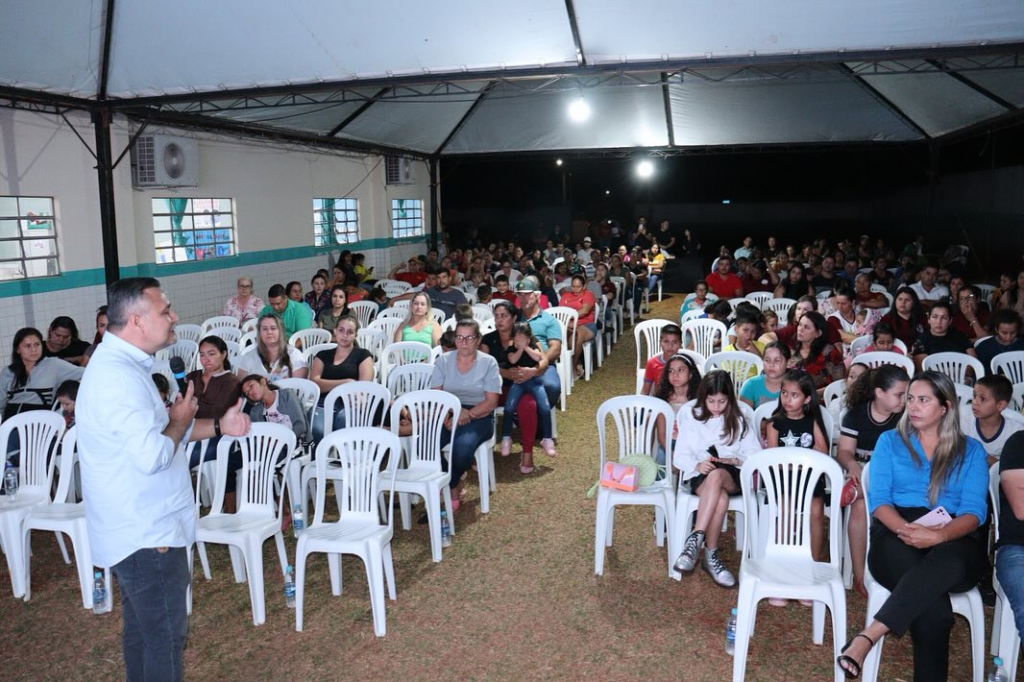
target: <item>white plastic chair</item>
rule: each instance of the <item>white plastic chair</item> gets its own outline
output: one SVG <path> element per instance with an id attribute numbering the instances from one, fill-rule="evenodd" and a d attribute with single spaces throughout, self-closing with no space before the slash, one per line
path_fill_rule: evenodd
<path id="1" fill-rule="evenodd" d="M 389 310 L 403 311 L 407 317 L 411 304 L 411 299 L 407 299 L 405 300 L 395 301 L 390 304 L 391 306 Z M 380 312 L 377 316 L 380 317 Z M 381 312 L 386 312 L 387 308 L 386 310 Z"/>
<path id="2" fill-rule="evenodd" d="M 214 330 L 222 328 L 226 328 L 235 330 L 241 333 L 238 321 L 235 317 L 222 315 L 208 318 L 202 323 L 200 337 L 202 338 L 212 333 L 216 333 Z"/>
<path id="3" fill-rule="evenodd" d="M 303 631 L 306 558 L 312 553 L 326 553 L 333 595 L 338 596 L 342 593 L 341 554 L 353 554 L 361 558 L 366 568 L 375 634 L 383 637 L 386 633 L 384 590 L 387 582 L 388 597 L 393 601 L 396 597 L 391 544 L 393 536 L 393 498 L 400 447 L 398 437 L 383 429 L 366 427 L 341 429 L 329 435 L 318 445 L 316 458 L 317 502 L 313 523 L 299 536 L 296 552 L 296 631 Z M 338 494 L 340 518 L 335 522 L 324 522 L 324 513 L 328 465 L 337 463 L 340 476 L 333 484 L 340 489 Z M 386 524 L 381 522 L 379 496 L 385 492 L 390 493 L 386 502 Z"/>
<path id="4" fill-rule="evenodd" d="M 705 314 L 704 309 L 695 309 L 683 313 L 680 319 L 680 325 L 681 325 L 691 320 L 701 319 Z"/>
<path id="5" fill-rule="evenodd" d="M 1002 587 L 993 571 L 993 584 L 997 597 L 994 609 L 990 648 L 990 653 L 1003 659 L 1009 682 L 1015 682 L 1020 647 L 1021 643 L 1012 608 Z M 993 511 L 994 540 L 998 542 L 1000 535 L 999 521 L 1000 507 L 999 489 L 1001 484 L 998 461 L 990 467 L 989 482 L 989 493 Z"/>
<path id="6" fill-rule="evenodd" d="M 172 402 L 179 392 L 176 380 L 173 373 L 170 368 L 168 361 L 164 360 L 155 359 L 151 369 L 151 374 L 161 374 L 166 378 L 170 387 L 168 398 Z"/>
<path id="7" fill-rule="evenodd" d="M 829 523 L 829 562 L 815 562 L 811 555 L 811 504 L 815 485 L 822 475 L 831 486 L 831 496 L 825 502 L 837 520 L 840 516 L 840 500 L 843 476 L 840 466 L 828 456 L 809 449 L 784 447 L 764 450 L 748 458 L 741 468 L 741 485 L 745 507 L 746 539 L 739 578 L 738 610 L 733 671 L 733 681 L 744 681 L 749 640 L 753 635 L 757 605 L 760 600 L 770 597 L 814 600 L 812 620 L 812 640 L 819 645 L 823 642 L 825 605 L 832 612 L 834 656 L 838 656 L 846 638 L 846 610 L 845 591 L 840 569 L 842 523 Z M 845 678 L 839 665 L 833 664 L 836 682 Z"/>
<path id="8" fill-rule="evenodd" d="M 968 408 L 973 401 L 973 388 L 963 384 L 954 384 L 958 400 L 959 406 L 962 408 Z"/>
<path id="9" fill-rule="evenodd" d="M 570 328 L 574 330 L 578 323 L 578 312 L 571 308 L 563 306 L 552 306 L 545 311 L 554 317 L 560 324 L 562 331 L 562 343 L 560 359 L 558 367 L 562 375 L 562 381 L 566 388 L 567 395 L 571 395 L 575 377 L 573 361 L 576 339 L 575 331 L 569 332 Z"/>
<path id="10" fill-rule="evenodd" d="M 871 335 L 863 335 L 855 338 L 849 347 L 849 356 L 855 358 L 863 352 L 868 347 L 873 343 L 873 339 Z"/>
<path id="11" fill-rule="evenodd" d="M 983 364 L 977 359 L 964 353 L 952 352 L 943 352 L 926 356 L 922 362 L 922 369 L 926 371 L 932 370 L 941 372 L 951 378 L 954 383 L 961 384 L 966 384 L 966 375 L 968 367 L 973 369 L 975 379 L 979 379 L 985 376 L 985 370 Z"/>
<path id="12" fill-rule="evenodd" d="M 472 306 L 474 319 L 480 322 L 490 319 L 491 321 L 494 318 L 493 309 L 490 305 L 482 304 L 475 304 Z"/>
<path id="13" fill-rule="evenodd" d="M 176 341 L 191 341 L 197 344 L 203 337 L 203 330 L 201 326 L 196 324 L 175 324 L 175 328 Z"/>
<path id="14" fill-rule="evenodd" d="M 318 385 L 311 380 L 303 378 L 285 378 L 274 381 L 274 384 L 281 389 L 288 389 L 294 391 L 296 395 L 299 399 L 306 413 L 307 425 L 311 424 L 313 413 L 319 401 L 321 391 Z"/>
<path id="15" fill-rule="evenodd" d="M 324 343 L 310 346 L 301 351 L 308 368 L 311 368 L 316 355 L 326 350 L 333 350 L 337 348 L 337 343 Z"/>
<path id="16" fill-rule="evenodd" d="M 781 297 L 779 298 L 773 298 L 763 305 L 762 310 L 770 310 L 776 313 L 780 321 L 780 324 L 784 324 L 784 321 L 787 320 L 789 311 L 796 302 L 795 300 L 788 298 Z"/>
<path id="17" fill-rule="evenodd" d="M 615 285 L 617 290 L 616 296 L 619 303 L 620 329 L 624 328 L 624 313 L 628 311 L 631 326 L 635 323 L 635 318 L 636 312 L 633 306 L 633 298 L 631 293 L 627 288 L 626 278 L 613 276 L 609 278 Z"/>
<path id="18" fill-rule="evenodd" d="M 380 382 L 386 385 L 389 371 L 395 367 L 411 363 L 432 363 L 431 348 L 428 344 L 415 341 L 389 343 L 382 351 L 380 359 Z"/>
<path id="19" fill-rule="evenodd" d="M 187 372 L 191 368 L 195 367 L 198 353 L 198 341 L 186 340 L 179 340 L 164 349 L 158 350 L 155 354 L 155 359 L 165 361 L 169 363 L 171 358 L 177 357 L 182 360 Z M 193 326 L 198 328 L 198 324 Z"/>
<path id="20" fill-rule="evenodd" d="M 349 311 L 355 316 L 359 322 L 360 328 L 364 328 L 370 324 L 377 316 L 379 307 L 377 303 L 370 301 L 359 300 L 348 304 Z"/>
<path id="21" fill-rule="evenodd" d="M 303 349 L 314 345 L 330 343 L 332 340 L 332 333 L 328 330 L 316 328 L 299 330 L 292 334 L 287 343 L 293 347 Z"/>
<path id="22" fill-rule="evenodd" d="M 753 292 L 745 297 L 760 309 L 764 310 L 766 303 L 774 298 L 774 294 L 771 292 Z"/>
<path id="23" fill-rule="evenodd" d="M 253 329 L 248 331 L 244 331 L 239 341 L 239 346 L 242 348 L 243 352 L 248 348 L 257 344 L 257 338 L 258 334 L 257 330 Z"/>
<path id="24" fill-rule="evenodd" d="M 392 368 L 387 377 L 387 388 L 393 398 L 397 398 L 407 393 L 429 389 L 434 369 L 433 365 L 416 363 L 403 365 Z"/>
<path id="25" fill-rule="evenodd" d="M 988 302 L 996 288 L 994 285 L 988 284 L 974 284 L 979 290 L 982 296 L 982 300 Z"/>
<path id="26" fill-rule="evenodd" d="M 716 344 L 720 349 L 726 345 L 727 333 L 726 327 L 722 322 L 709 318 L 688 321 L 682 325 L 683 337 L 683 345 L 688 347 L 692 344 L 694 350 L 706 357 L 712 356 L 716 351 Z"/>
<path id="27" fill-rule="evenodd" d="M 357 335 L 357 343 L 361 348 L 365 348 L 373 355 L 375 362 L 379 357 L 382 350 L 390 342 L 390 338 L 383 329 L 372 327 L 358 329 Z"/>
<path id="28" fill-rule="evenodd" d="M 389 343 L 391 343 L 396 331 L 405 321 L 405 316 L 400 317 L 388 317 L 384 315 L 387 310 L 381 312 L 374 321 L 369 325 L 368 329 L 378 329 L 384 333 L 385 341 L 385 346 Z"/>
<path id="29" fill-rule="evenodd" d="M 31 596 L 31 530 L 56 532 L 59 539 L 64 532 L 71 539 L 79 581 L 83 607 L 90 610 L 93 606 L 92 592 L 94 575 L 91 551 L 85 520 L 84 502 L 66 503 L 74 478 L 74 465 L 77 460 L 76 443 L 76 430 L 73 426 L 65 433 L 61 446 L 62 467 L 54 497 L 29 511 L 24 520 L 25 598 L 27 602 Z M 108 587 L 106 603 L 109 609 L 112 598 L 112 590 L 110 590 L 109 569 L 105 569 Z M 70 563 L 66 555 L 65 561 Z"/>
<path id="30" fill-rule="evenodd" d="M 673 322 L 663 319 L 652 319 L 641 322 L 633 328 L 635 342 L 637 363 L 636 368 L 636 385 L 635 394 L 641 394 L 647 362 L 656 354 L 661 352 L 660 345 L 660 338 L 661 330 Z M 704 367 L 702 362 L 698 367 Z"/>
<path id="31" fill-rule="evenodd" d="M 456 318 L 453 317 L 448 319 L 443 323 L 441 325 L 441 332 L 442 334 L 448 331 L 454 331 L 457 325 L 458 321 Z"/>
<path id="32" fill-rule="evenodd" d="M 216 479 L 214 503 L 209 514 L 199 518 L 200 507 L 198 494 L 196 501 L 197 525 L 196 540 L 205 578 L 211 579 L 205 547 L 207 543 L 228 545 L 236 582 L 248 581 L 254 624 L 259 625 L 265 623 L 265 594 L 263 572 L 263 543 L 274 536 L 283 575 L 288 564 L 281 528 L 284 504 L 275 500 L 278 466 L 284 466 L 283 479 L 288 481 L 288 470 L 296 443 L 295 433 L 282 425 L 264 422 L 251 424 L 249 434 L 242 438 L 222 437 L 217 448 Z M 233 514 L 223 513 L 229 453 L 235 443 L 241 448 L 242 466 L 238 472 L 237 511 Z M 199 467 L 197 487 L 201 485 L 203 467 Z"/>
<path id="33" fill-rule="evenodd" d="M 439 308 L 431 308 L 431 314 L 434 319 L 438 324 L 442 324 L 447 318 L 447 313 L 443 310 Z"/>
<path id="34" fill-rule="evenodd" d="M 1024 351 L 1013 351 L 999 354 L 993 358 L 990 364 L 993 374 L 1002 374 L 1008 378 L 1012 384 L 1016 384 L 1024 382 Z"/>
<path id="35" fill-rule="evenodd" d="M 751 301 L 745 297 L 736 297 L 728 299 L 734 314 L 737 310 L 739 303 L 751 303 Z"/>
<path id="36" fill-rule="evenodd" d="M 258 323 L 258 318 L 252 318 L 243 323 L 240 327 L 243 334 L 250 332 L 256 331 Z"/>
<path id="37" fill-rule="evenodd" d="M 442 452 L 441 441 L 446 418 L 452 417 L 452 440 L 454 438 L 461 406 L 456 395 L 444 391 L 422 390 L 408 393 L 398 398 L 391 407 L 391 432 L 398 436 L 402 410 L 406 410 L 411 423 L 412 435 L 400 438 L 404 450 L 403 465 L 395 475 L 395 490 L 399 495 L 403 529 L 412 530 L 410 494 L 423 498 L 427 512 L 432 560 L 439 563 L 442 559 L 440 511 L 442 496 L 449 521 L 450 530 L 454 535 L 454 520 L 450 487 L 450 472 L 442 470 L 441 456 Z"/>
<path id="38" fill-rule="evenodd" d="M 903 367 L 910 377 L 913 377 L 915 370 L 913 360 L 907 356 L 898 353 L 887 351 L 872 351 L 859 354 L 855 360 L 859 363 L 864 364 L 873 369 L 884 364 L 889 364 Z"/>
<path id="39" fill-rule="evenodd" d="M 1020 383 L 1013 384 L 1013 396 L 1011 406 L 1012 409 L 1018 411 L 1024 410 L 1024 382 Z"/>
<path id="40" fill-rule="evenodd" d="M 705 363 L 703 370 L 705 374 L 713 370 L 723 370 L 731 375 L 734 385 L 737 396 L 743 383 L 749 378 L 760 375 L 763 370 L 763 362 L 762 358 L 753 353 L 742 351 L 727 351 L 712 354 Z"/>
<path id="41" fill-rule="evenodd" d="M 403 307 L 393 307 L 387 308 L 378 312 L 374 320 L 395 319 L 399 319 L 403 321 L 409 316 L 408 306 Z"/>
<path id="42" fill-rule="evenodd" d="M 604 402 L 598 409 L 596 416 L 599 440 L 600 463 L 599 474 L 603 471 L 606 461 L 617 461 L 629 454 L 642 453 L 654 456 L 657 445 L 657 417 L 663 417 L 666 424 L 671 424 L 675 416 L 666 402 L 653 397 L 632 395 L 612 398 Z M 659 522 L 663 517 L 667 537 L 672 538 L 675 531 L 675 495 L 671 475 L 633 492 L 620 491 L 598 486 L 595 538 L 595 574 L 603 575 L 605 548 L 612 546 L 614 525 L 614 510 L 616 506 L 634 505 L 653 506 L 657 512 L 656 521 L 658 545 L 664 544 Z M 613 421 L 618 443 L 618 455 L 610 459 L 607 451 L 608 445 L 607 422 L 610 417 Z M 672 577 L 674 557 L 668 556 L 667 573 Z"/>
<path id="43" fill-rule="evenodd" d="M 11 579 L 14 598 L 26 597 L 28 568 L 23 535 L 23 521 L 37 506 L 50 503 L 50 493 L 54 466 L 49 462 L 51 455 L 55 458 L 65 430 L 64 417 L 55 412 L 39 410 L 20 413 L 0 424 L 0 443 L 6 453 L 11 434 L 17 432 L 19 441 L 18 492 L 13 502 L 5 495 L 0 508 L 0 546 L 4 550 Z"/>
<path id="44" fill-rule="evenodd" d="M 377 285 L 384 289 L 385 293 L 389 299 L 406 293 L 412 288 L 412 284 L 398 280 L 379 280 Z"/>
<path id="45" fill-rule="evenodd" d="M 972 656 L 972 679 L 976 682 L 981 682 L 985 663 L 984 642 L 984 607 L 979 590 L 975 587 L 964 593 L 948 593 L 953 612 L 967 619 L 970 629 Z M 871 574 L 870 566 L 865 564 L 864 585 L 868 592 L 867 606 L 865 614 L 865 626 L 869 625 L 878 611 L 892 593 L 876 581 Z M 862 679 L 866 682 L 875 682 L 878 678 L 878 674 L 885 637 L 883 636 L 877 642 L 865 658 L 862 667 Z M 869 464 L 864 466 L 861 476 L 861 488 L 866 509 L 870 509 L 869 498 Z M 868 525 L 867 542 L 867 554 L 871 553 L 870 512 L 866 521 Z"/>

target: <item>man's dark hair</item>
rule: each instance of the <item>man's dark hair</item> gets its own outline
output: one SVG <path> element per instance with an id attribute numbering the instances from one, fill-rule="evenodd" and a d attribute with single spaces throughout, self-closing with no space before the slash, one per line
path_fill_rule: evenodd
<path id="1" fill-rule="evenodd" d="M 288 294 L 284 286 L 284 285 L 278 283 L 271 286 L 268 292 L 268 298 L 277 298 L 284 297 Z"/>
<path id="2" fill-rule="evenodd" d="M 107 290 L 107 306 L 108 328 L 115 330 L 122 329 L 127 323 L 127 319 L 132 310 L 144 296 L 144 290 L 161 287 L 157 279 L 149 277 L 138 277 L 122 279 L 110 285 Z"/>

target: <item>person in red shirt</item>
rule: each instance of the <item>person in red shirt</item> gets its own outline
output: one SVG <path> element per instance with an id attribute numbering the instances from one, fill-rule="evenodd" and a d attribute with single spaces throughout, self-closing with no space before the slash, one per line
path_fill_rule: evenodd
<path id="1" fill-rule="evenodd" d="M 577 379 L 583 375 L 583 369 L 580 363 L 584 343 L 594 338 L 597 332 L 595 320 L 595 311 L 596 301 L 594 295 L 586 288 L 586 280 L 583 275 L 577 274 L 572 277 L 570 288 L 562 293 L 559 305 L 575 309 L 578 314 L 578 321 L 575 331 L 575 343 L 573 360 Z M 570 329 L 569 333 L 573 333 Z"/>
<path id="2" fill-rule="evenodd" d="M 778 275 L 771 270 L 763 260 L 758 260 L 748 265 L 745 273 L 741 278 L 743 294 L 745 296 L 755 292 L 773 292 L 778 283 Z"/>
<path id="3" fill-rule="evenodd" d="M 661 330 L 659 339 L 661 354 L 653 354 L 645 366 L 643 385 L 641 395 L 654 395 L 657 389 L 667 362 L 682 348 L 682 330 L 677 324 L 667 324 Z"/>
<path id="4" fill-rule="evenodd" d="M 981 293 L 979 289 L 971 284 L 960 289 L 957 295 L 957 305 L 952 317 L 952 329 L 962 332 L 971 340 L 989 335 L 988 327 L 990 315 L 987 306 L 979 305 L 981 298 Z"/>
<path id="5" fill-rule="evenodd" d="M 731 272 L 732 258 L 728 255 L 721 255 L 718 260 L 716 271 L 707 276 L 705 280 L 710 291 L 721 299 L 725 300 L 744 296 L 741 279 Z"/>
<path id="6" fill-rule="evenodd" d="M 494 278 L 494 286 L 493 297 L 497 299 L 503 299 L 513 303 L 516 303 L 516 294 L 510 289 L 508 275 L 500 274 Z"/>
<path id="7" fill-rule="evenodd" d="M 401 263 L 397 266 L 388 274 L 388 278 L 406 282 L 415 287 L 423 284 L 426 279 L 426 273 L 424 272 L 420 262 L 417 258 L 410 258 L 407 263 Z"/>

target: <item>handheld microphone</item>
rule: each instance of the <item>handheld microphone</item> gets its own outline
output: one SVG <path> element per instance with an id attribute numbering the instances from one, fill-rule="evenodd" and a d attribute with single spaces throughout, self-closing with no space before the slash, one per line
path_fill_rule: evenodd
<path id="1" fill-rule="evenodd" d="M 179 357 L 175 356 L 170 358 L 169 363 L 170 368 L 178 387 L 180 393 L 184 396 L 187 390 L 187 384 L 185 380 L 186 372 L 184 361 Z"/>

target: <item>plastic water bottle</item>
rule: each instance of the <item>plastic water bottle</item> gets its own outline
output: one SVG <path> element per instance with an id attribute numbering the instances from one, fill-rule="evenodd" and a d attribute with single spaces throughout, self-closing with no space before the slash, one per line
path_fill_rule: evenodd
<path id="1" fill-rule="evenodd" d="M 1004 668 L 1003 667 L 1003 660 L 999 657 L 995 657 L 993 660 L 993 665 L 985 679 L 988 682 L 1007 682 L 1008 678 Z"/>
<path id="2" fill-rule="evenodd" d="M 293 509 L 292 518 L 293 531 L 296 538 L 299 537 L 304 528 L 304 517 L 301 505 L 297 504 Z"/>
<path id="3" fill-rule="evenodd" d="M 447 515 L 446 510 L 441 510 L 440 514 L 441 524 L 441 541 L 442 547 L 451 547 L 451 537 L 450 526 Z"/>
<path id="4" fill-rule="evenodd" d="M 286 569 L 284 581 L 284 592 L 287 608 L 295 608 L 295 598 L 296 588 L 293 573 L 293 567 L 289 564 Z"/>
<path id="5" fill-rule="evenodd" d="M 725 631 L 725 652 L 730 655 L 734 655 L 736 635 L 737 617 L 737 608 L 732 608 L 729 618 L 727 620 Z"/>
<path id="6" fill-rule="evenodd" d="M 4 490 L 8 502 L 12 502 L 15 500 L 19 486 L 18 470 L 9 460 L 6 464 L 4 476 Z"/>
<path id="7" fill-rule="evenodd" d="M 101 614 L 107 612 L 107 587 L 103 572 L 99 571 L 95 571 L 94 575 L 93 600 L 93 605 L 92 609 L 94 614 Z"/>

